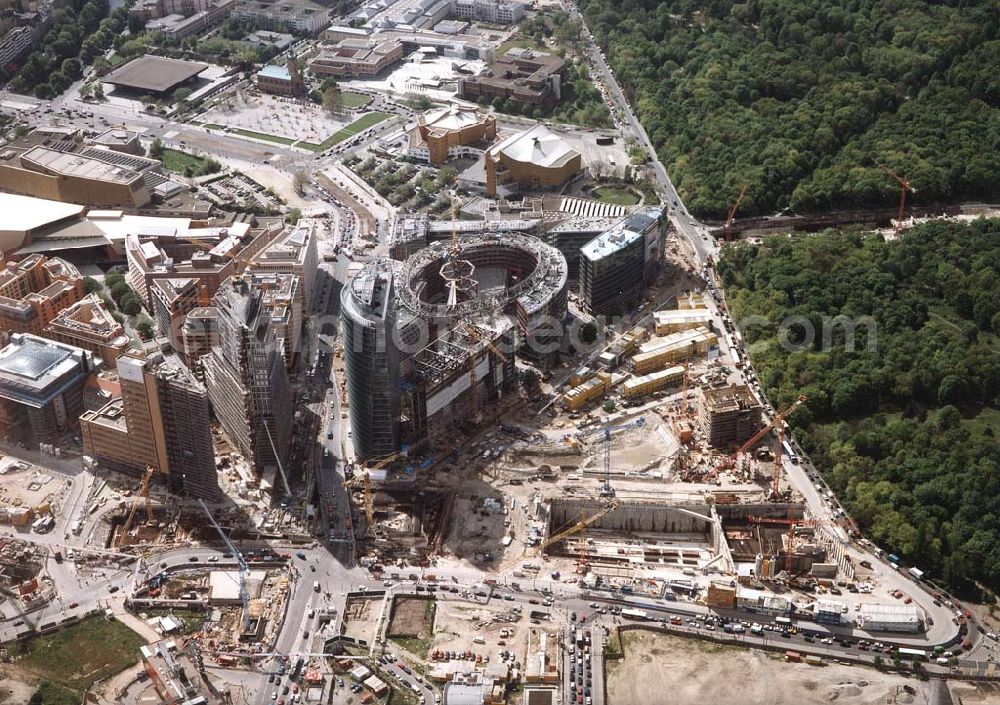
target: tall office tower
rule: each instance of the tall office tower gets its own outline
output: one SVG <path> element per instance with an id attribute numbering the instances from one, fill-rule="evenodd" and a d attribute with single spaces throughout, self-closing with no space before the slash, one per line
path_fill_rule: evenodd
<path id="1" fill-rule="evenodd" d="M 118 358 L 117 365 L 121 394 L 98 410 L 85 412 L 80 418 L 85 453 L 102 466 L 138 476 L 149 466 L 173 492 L 209 499 L 217 498 L 219 493 L 211 432 L 207 390 L 175 355 L 155 352 L 145 356 L 137 353 L 127 353 Z"/>
<path id="2" fill-rule="evenodd" d="M 396 321 L 393 268 L 387 259 L 368 265 L 354 276 L 341 292 L 341 323 L 344 339 L 346 380 L 350 402 L 350 420 L 355 454 L 362 459 L 378 458 L 398 451 L 400 442 L 400 408 L 399 353 L 393 337 Z"/>
<path id="3" fill-rule="evenodd" d="M 263 292 L 252 286 L 249 278 L 233 277 L 222 284 L 213 301 L 217 314 L 218 345 L 202 359 L 205 380 L 214 413 L 227 437 L 243 455 L 254 472 L 261 475 L 268 468 L 284 461 L 290 441 L 294 409 L 290 382 L 271 322 L 271 312 L 263 303 Z"/>

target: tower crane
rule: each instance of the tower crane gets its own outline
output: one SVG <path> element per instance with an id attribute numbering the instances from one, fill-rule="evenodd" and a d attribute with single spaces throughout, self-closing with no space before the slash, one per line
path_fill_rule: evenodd
<path id="1" fill-rule="evenodd" d="M 248 566 L 242 554 L 230 540 L 215 519 L 203 500 L 199 499 L 198 502 L 208 517 L 209 521 L 221 538 L 225 546 L 232 554 L 238 565 L 239 581 L 239 592 L 242 605 L 243 628 L 248 630 L 250 621 L 249 604 L 249 597 L 246 583 L 249 570 Z"/>
<path id="2" fill-rule="evenodd" d="M 730 233 L 730 229 L 734 221 L 736 212 L 738 208 L 745 196 L 748 187 L 745 183 L 742 187 L 736 200 L 729 209 L 726 220 L 723 227 L 723 236 L 728 239 Z"/>
<path id="3" fill-rule="evenodd" d="M 791 576 L 792 550 L 795 529 L 804 527 L 815 526 L 823 523 L 819 520 L 801 518 L 799 519 L 791 518 L 769 517 L 752 516 L 748 518 L 748 523 L 752 525 L 761 525 L 766 524 L 788 526 L 785 571 Z"/>
<path id="4" fill-rule="evenodd" d="M 608 420 L 604 427 L 591 432 L 591 434 L 599 432 L 603 433 L 604 451 L 604 479 L 601 494 L 608 496 L 612 495 L 613 491 L 610 484 L 610 466 L 611 444 L 611 436 L 612 432 L 620 430 L 626 430 L 634 428 L 639 428 L 645 425 L 645 417 L 642 416 L 627 424 L 611 425 Z"/>
<path id="5" fill-rule="evenodd" d="M 386 466 L 393 461 L 405 455 L 405 451 L 400 451 L 383 457 L 377 460 L 375 464 L 365 471 L 364 473 L 344 482 L 344 487 L 350 489 L 362 487 L 364 492 L 364 505 L 366 517 L 366 526 L 368 531 L 372 531 L 374 526 L 374 499 L 371 484 L 371 473 L 376 471 Z"/>
<path id="6" fill-rule="evenodd" d="M 916 189 L 912 187 L 909 179 L 901 176 L 896 173 L 888 167 L 876 161 L 875 164 L 888 175 L 899 183 L 901 188 L 898 213 L 896 221 L 895 230 L 898 234 L 902 229 L 905 210 L 906 196 L 907 192 L 916 193 Z"/>
<path id="7" fill-rule="evenodd" d="M 155 468 L 148 464 L 139 486 L 138 493 L 145 501 L 145 505 L 147 516 L 147 524 L 153 521 L 153 509 L 149 491 L 149 485 Z M 132 502 L 126 521 L 119 533 L 116 543 L 116 547 L 121 547 L 131 529 L 138 506 L 138 502 Z"/>
<path id="8" fill-rule="evenodd" d="M 715 479 L 722 470 L 732 467 L 737 458 L 748 449 L 752 447 L 774 427 L 781 424 L 794 410 L 807 401 L 807 397 L 800 395 L 793 403 L 778 413 L 756 433 L 731 454 L 722 460 L 706 474 L 706 479 Z"/>
<path id="9" fill-rule="evenodd" d="M 612 498 L 597 512 L 587 517 L 581 512 L 579 520 L 573 524 L 553 534 L 522 556 L 508 560 L 498 568 L 498 572 L 502 572 L 516 563 L 543 553 L 548 548 L 572 536 L 585 531 L 587 527 L 614 511 L 620 506 L 617 499 Z"/>

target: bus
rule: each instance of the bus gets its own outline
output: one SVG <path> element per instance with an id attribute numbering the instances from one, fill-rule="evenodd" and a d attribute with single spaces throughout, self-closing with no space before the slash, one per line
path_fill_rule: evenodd
<path id="1" fill-rule="evenodd" d="M 927 660 L 927 652 L 923 650 L 901 647 L 896 650 L 900 657 L 905 657 L 918 658 L 921 660 Z"/>
<path id="2" fill-rule="evenodd" d="M 639 621 L 647 621 L 649 617 L 646 611 L 634 609 L 624 609 L 620 612 L 622 617 Z"/>
<path id="3" fill-rule="evenodd" d="M 792 620 L 788 617 L 784 616 L 777 616 L 774 621 L 777 624 L 785 626 L 789 626 L 792 624 Z"/>

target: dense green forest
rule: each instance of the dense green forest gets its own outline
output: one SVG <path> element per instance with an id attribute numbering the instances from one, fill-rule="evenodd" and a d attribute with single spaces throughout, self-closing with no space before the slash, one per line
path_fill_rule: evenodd
<path id="1" fill-rule="evenodd" d="M 913 202 L 928 204 L 1000 197 L 1000 15 L 996 0 L 768 0 L 695 2 L 691 0 L 579 0 L 579 5 L 690 210 L 699 216 L 722 217 L 744 183 L 750 187 L 739 213 L 772 213 L 788 207 L 798 212 L 895 204 L 900 194 L 898 184 L 874 165 L 877 160 L 910 180 L 916 191 Z"/>
<path id="2" fill-rule="evenodd" d="M 793 416 L 794 433 L 867 534 L 883 546 L 962 589 L 974 578 L 1000 592 L 1000 315 L 1000 220 L 979 220 L 968 225 L 935 221 L 909 230 L 902 239 L 886 242 L 878 235 L 834 232 L 817 235 L 770 238 L 761 246 L 740 245 L 727 250 L 719 264 L 734 321 L 767 320 L 743 328 L 749 351 L 773 403 L 784 405 L 802 393 L 810 399 Z M 867 315 L 875 320 L 873 337 L 860 322 L 855 331 L 854 352 L 845 351 L 845 326 L 833 326 L 828 347 L 823 344 L 823 319 L 841 315 L 860 321 Z M 810 322 L 817 334 L 808 345 L 803 324 L 779 325 L 794 315 Z M 779 327 L 789 332 L 782 346 Z"/>

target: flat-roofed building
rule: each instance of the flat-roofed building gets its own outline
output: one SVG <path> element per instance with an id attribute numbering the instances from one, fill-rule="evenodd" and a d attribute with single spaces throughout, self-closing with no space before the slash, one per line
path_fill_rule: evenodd
<path id="1" fill-rule="evenodd" d="M 464 19 L 477 20 L 494 24 L 510 25 L 520 21 L 524 16 L 526 4 L 517 0 L 455 0 L 454 7 L 455 15 Z"/>
<path id="2" fill-rule="evenodd" d="M 496 143 L 485 152 L 486 194 L 495 197 L 507 196 L 523 190 L 542 190 L 560 187 L 582 170 L 582 156 L 564 140 L 541 123 L 531 128 L 506 138 Z"/>
<path id="3" fill-rule="evenodd" d="M 150 202 L 151 196 L 143 174 L 128 167 L 110 163 L 96 155 L 83 152 L 70 152 L 38 146 L 22 151 L 11 149 L 0 149 L 0 188 L 16 193 L 55 200 L 82 203 L 94 206 L 113 206 L 140 207 Z"/>
<path id="4" fill-rule="evenodd" d="M 711 311 L 707 309 L 681 309 L 676 310 L 664 310 L 652 312 L 656 335 L 664 335 L 700 327 L 710 328 L 713 323 Z"/>
<path id="5" fill-rule="evenodd" d="M 6 70 L 19 64 L 20 60 L 29 53 L 34 41 L 32 29 L 26 26 L 14 26 L 0 40 L 0 69 Z"/>
<path id="6" fill-rule="evenodd" d="M 300 35 L 315 35 L 322 31 L 329 23 L 329 10 L 321 5 L 310 0 L 245 0 L 237 5 L 231 14 L 236 19 L 252 21 L 257 29 L 279 32 L 290 32 Z"/>
<path id="7" fill-rule="evenodd" d="M 719 448 L 737 446 L 743 443 L 761 428 L 762 423 L 761 404 L 746 385 L 731 385 L 720 389 L 701 389 L 702 403 L 698 406 L 701 410 L 701 426 L 708 442 L 711 446 Z"/>
<path id="8" fill-rule="evenodd" d="M 316 221 L 308 220 L 300 220 L 297 224 L 286 228 L 251 257 L 250 268 L 256 273 L 272 273 L 295 274 L 299 279 L 304 311 L 310 311 L 313 290 L 318 264 Z"/>
<path id="9" fill-rule="evenodd" d="M 377 38 L 369 40 L 344 39 L 333 47 L 322 51 L 312 62 L 310 66 L 314 73 L 345 79 L 375 77 L 403 58 L 403 44 L 395 39 L 382 40 Z"/>
<path id="10" fill-rule="evenodd" d="M 76 267 L 68 262 L 59 258 L 48 258 L 42 255 L 32 255 L 19 262 L 6 262 L 0 253 L 0 264 L 4 265 L 0 272 L 0 334 L 27 333 L 40 335 L 47 324 L 64 309 L 82 299 L 85 294 L 83 279 Z"/>
<path id="11" fill-rule="evenodd" d="M 90 294 L 59 312 L 45 327 L 42 332 L 45 337 L 89 351 L 102 360 L 107 368 L 112 369 L 116 367 L 118 357 L 128 349 L 130 340 L 121 324 L 106 310 L 101 299 L 95 294 Z"/>
<path id="12" fill-rule="evenodd" d="M 299 277 L 293 274 L 270 273 L 251 270 L 248 274 L 251 278 L 252 285 L 263 291 L 263 304 L 270 312 L 272 325 L 275 335 L 276 343 L 280 349 L 287 368 L 291 369 L 301 350 L 301 345 L 303 318 L 303 300 Z"/>
<path id="13" fill-rule="evenodd" d="M 137 131 L 120 128 L 112 128 L 90 139 L 90 143 L 97 146 L 104 147 L 113 151 L 139 156 L 144 156 L 144 150 L 139 139 L 139 134 Z"/>
<path id="14" fill-rule="evenodd" d="M 225 227 L 190 228 L 187 219 L 178 224 L 171 219 L 151 219 L 124 231 L 124 254 L 129 267 L 126 277 L 129 283 L 144 300 L 148 309 L 155 311 L 151 282 L 157 279 L 198 279 L 205 288 L 207 296 L 211 298 L 225 279 L 244 270 L 250 260 L 284 231 L 281 222 L 269 223 L 263 227 L 251 229 L 248 223 L 235 222 Z"/>
<path id="15" fill-rule="evenodd" d="M 507 99 L 523 105 L 538 106 L 545 110 L 551 110 L 561 98 L 561 86 L 565 76 L 566 61 L 558 57 L 528 49 L 511 49 L 497 59 L 493 64 L 474 77 L 460 78 L 458 82 L 458 94 L 463 98 L 475 101 L 482 99 L 489 101 L 496 99 Z"/>
<path id="16" fill-rule="evenodd" d="M 57 443 L 62 434 L 76 430 L 79 416 L 83 410 L 83 390 L 88 376 L 101 366 L 90 353 L 79 348 L 28 334 L 14 334 L 9 342 L 0 352 L 0 436 L 9 442 L 19 442 L 29 447 L 44 442 Z"/>
<path id="17" fill-rule="evenodd" d="M 644 259 L 642 234 L 620 228 L 614 228 L 595 238 L 581 249 L 579 263 L 579 281 L 581 302 L 590 314 L 623 315 L 640 304 L 644 290 L 643 267 Z"/>
<path id="18" fill-rule="evenodd" d="M 179 87 L 193 83 L 198 76 L 208 68 L 208 64 L 145 54 L 129 62 L 101 78 L 101 82 L 129 92 L 156 95 L 164 95 L 172 92 Z"/>
<path id="19" fill-rule="evenodd" d="M 173 492 L 209 499 L 216 499 L 219 493 L 214 458 L 207 390 L 173 354 L 155 352 L 145 356 L 139 353 L 121 355 L 117 364 L 122 395 L 97 410 L 86 412 L 79 417 L 85 453 L 105 467 L 137 476 L 150 467 L 154 469 L 154 477 L 161 479 Z"/>
<path id="20" fill-rule="evenodd" d="M 292 73 L 287 66 L 267 65 L 256 73 L 256 84 L 259 90 L 272 94 L 289 96 L 301 93 L 305 87 L 300 73 Z"/>
<path id="21" fill-rule="evenodd" d="M 206 284 L 199 278 L 190 277 L 186 278 L 158 278 L 153 280 L 151 290 L 154 305 L 153 312 L 158 336 L 167 338 L 174 349 L 179 349 L 181 340 L 181 331 L 187 314 L 193 309 L 210 305 L 210 298 Z"/>
<path id="22" fill-rule="evenodd" d="M 218 344 L 218 312 L 213 306 L 208 306 L 194 309 L 187 314 L 181 330 L 181 343 L 179 350 L 186 364 L 201 379 L 201 358 L 210 353 L 213 347 Z"/>

